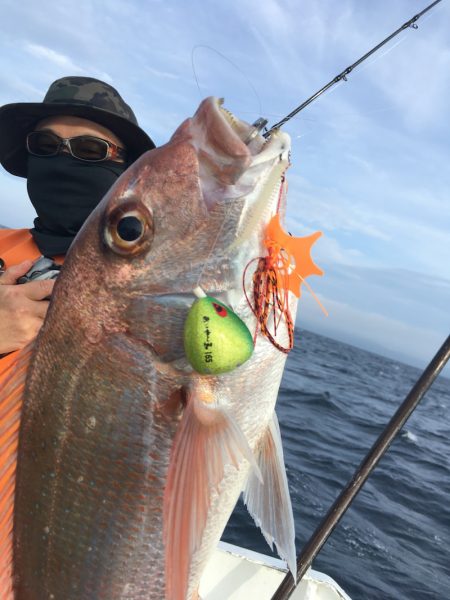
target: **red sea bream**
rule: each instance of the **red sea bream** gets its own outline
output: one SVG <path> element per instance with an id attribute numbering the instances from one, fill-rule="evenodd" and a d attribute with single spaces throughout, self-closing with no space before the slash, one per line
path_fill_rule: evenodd
<path id="1" fill-rule="evenodd" d="M 274 542 L 291 570 L 295 570 L 294 526 L 277 423 L 274 410 L 286 356 L 265 336 L 257 332 L 252 357 L 227 374 L 201 374 L 193 370 L 184 352 L 183 329 L 197 287 L 233 310 L 254 334 L 260 329 L 244 292 L 244 272 L 250 261 L 267 255 L 264 239 L 268 223 L 276 213 L 284 217 L 284 174 L 288 166 L 290 138 L 282 132 L 273 132 L 268 141 L 222 108 L 220 101 L 212 98 L 203 101 L 194 117 L 185 121 L 166 145 L 146 153 L 123 174 L 87 221 L 71 248 L 56 285 L 46 321 L 32 349 L 21 353 L 16 375 L 0 393 L 2 431 L 14 432 L 0 439 L 1 454 L 15 456 L 15 424 L 20 419 L 16 480 L 11 460 L 0 463 L 0 551 L 0 578 L 4 600 L 193 600 L 203 570 L 220 537 L 241 492 L 254 519 L 270 543 Z M 280 323 L 275 337 L 278 343 L 286 346 L 288 334 Z M 246 286 L 250 288 L 256 261 L 247 268 Z M 295 317 L 296 297 L 289 291 L 289 312 Z"/>

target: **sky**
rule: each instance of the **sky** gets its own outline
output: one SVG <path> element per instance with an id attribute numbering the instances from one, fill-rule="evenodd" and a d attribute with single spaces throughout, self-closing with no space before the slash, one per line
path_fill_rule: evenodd
<path id="1" fill-rule="evenodd" d="M 297 325 L 421 367 L 428 362 L 450 332 L 450 114 L 450 5 L 444 0 L 418 21 L 418 29 L 407 29 L 337 85 L 283 127 L 292 139 L 292 165 L 288 172 L 289 183 L 287 229 L 296 237 L 319 230 L 324 233 L 313 249 L 314 261 L 325 270 L 325 277 L 311 277 L 309 283 L 330 314 L 326 318 L 309 292 L 305 290 L 300 301 Z M 134 110 L 140 124 L 159 145 L 166 142 L 179 124 L 194 112 L 201 99 L 211 95 L 225 98 L 225 106 L 250 123 L 263 115 L 273 124 L 431 2 L 424 0 L 233 0 L 227 2 L 211 0 L 92 0 L 66 1 L 3 0 L 0 24 L 0 105 L 16 102 L 41 102 L 51 82 L 66 75 L 94 76 L 114 85 Z M 35 214 L 26 194 L 25 181 L 0 170 L 0 224 L 12 227 L 30 227 Z"/>

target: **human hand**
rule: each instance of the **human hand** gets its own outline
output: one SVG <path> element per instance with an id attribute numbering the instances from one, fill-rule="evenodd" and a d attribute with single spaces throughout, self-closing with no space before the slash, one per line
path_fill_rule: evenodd
<path id="1" fill-rule="evenodd" d="M 16 286 L 17 279 L 26 274 L 33 264 L 32 260 L 27 260 L 6 270 L 0 277 L 0 355 L 6 353 L 21 349 L 28 343 L 35 338 L 43 323 L 50 301 L 44 299 L 50 296 L 55 282 L 54 280 L 40 280 Z"/>

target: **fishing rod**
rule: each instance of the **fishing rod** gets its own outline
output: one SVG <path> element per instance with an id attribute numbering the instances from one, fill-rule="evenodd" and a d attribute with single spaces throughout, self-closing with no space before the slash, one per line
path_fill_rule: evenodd
<path id="1" fill-rule="evenodd" d="M 285 123 L 318 98 L 329 89 L 342 80 L 347 82 L 347 76 L 358 66 L 392 39 L 405 29 L 409 28 L 418 29 L 416 22 L 423 14 L 425 14 L 442 0 L 436 0 L 405 23 L 395 31 L 344 70 L 306 100 L 281 120 L 275 124 L 268 130 L 263 133 L 263 137 L 269 137 L 271 132 L 282 127 Z M 267 120 L 263 119 L 259 119 L 254 123 L 254 127 L 261 131 L 267 124 Z"/>
<path id="2" fill-rule="evenodd" d="M 288 600 L 327 540 L 378 463 L 389 447 L 393 440 L 422 399 L 424 395 L 450 358 L 450 335 L 446 340 L 424 371 L 389 422 L 357 469 L 349 482 L 332 505 L 300 553 L 297 559 L 297 571 L 295 579 L 288 573 L 270 600 Z M 342 80 L 347 82 L 347 76 L 358 66 L 402 31 L 410 27 L 414 29 L 418 28 L 416 21 L 424 14 L 438 4 L 441 0 L 436 0 L 408 21 L 339 74 L 280 121 L 262 134 L 265 138 L 269 137 L 271 132 L 279 128 L 333 86 Z M 260 119 L 253 125 L 259 132 L 266 126 L 267 122 Z"/>
<path id="3" fill-rule="evenodd" d="M 450 358 L 450 335 L 449 335 L 391 419 L 355 472 L 350 481 L 337 498 L 298 556 L 297 561 L 297 574 L 295 582 L 290 572 L 286 575 L 271 600 L 287 600 L 291 595 L 330 535 L 349 507 L 353 500 L 396 436 Z"/>

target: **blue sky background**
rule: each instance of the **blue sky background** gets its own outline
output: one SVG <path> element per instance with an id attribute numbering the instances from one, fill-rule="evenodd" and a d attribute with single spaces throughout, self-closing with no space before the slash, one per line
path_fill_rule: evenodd
<path id="1" fill-rule="evenodd" d="M 351 74 L 347 83 L 341 83 L 283 127 L 292 136 L 292 166 L 289 171 L 288 229 L 297 236 L 319 229 L 326 234 L 315 245 L 314 259 L 327 272 L 324 278 L 312 277 L 309 281 L 331 314 L 327 319 L 305 290 L 299 309 L 298 325 L 421 366 L 429 360 L 450 331 L 450 114 L 450 8 L 445 0 L 419 20 L 419 30 L 407 30 Z M 263 115 L 273 124 L 427 4 L 427 0 L 309 0 L 171 1 L 149 0 L 3 1 L 0 25 L 0 103 L 41 101 L 51 81 L 66 75 L 86 75 L 100 78 L 115 86 L 134 110 L 142 127 L 161 145 L 182 121 L 194 112 L 200 100 L 207 95 L 224 96 L 228 108 L 249 122 Z M 34 214 L 26 193 L 25 182 L 2 171 L 0 177 L 3 200 L 0 204 L 0 224 L 16 227 L 31 226 Z"/>

